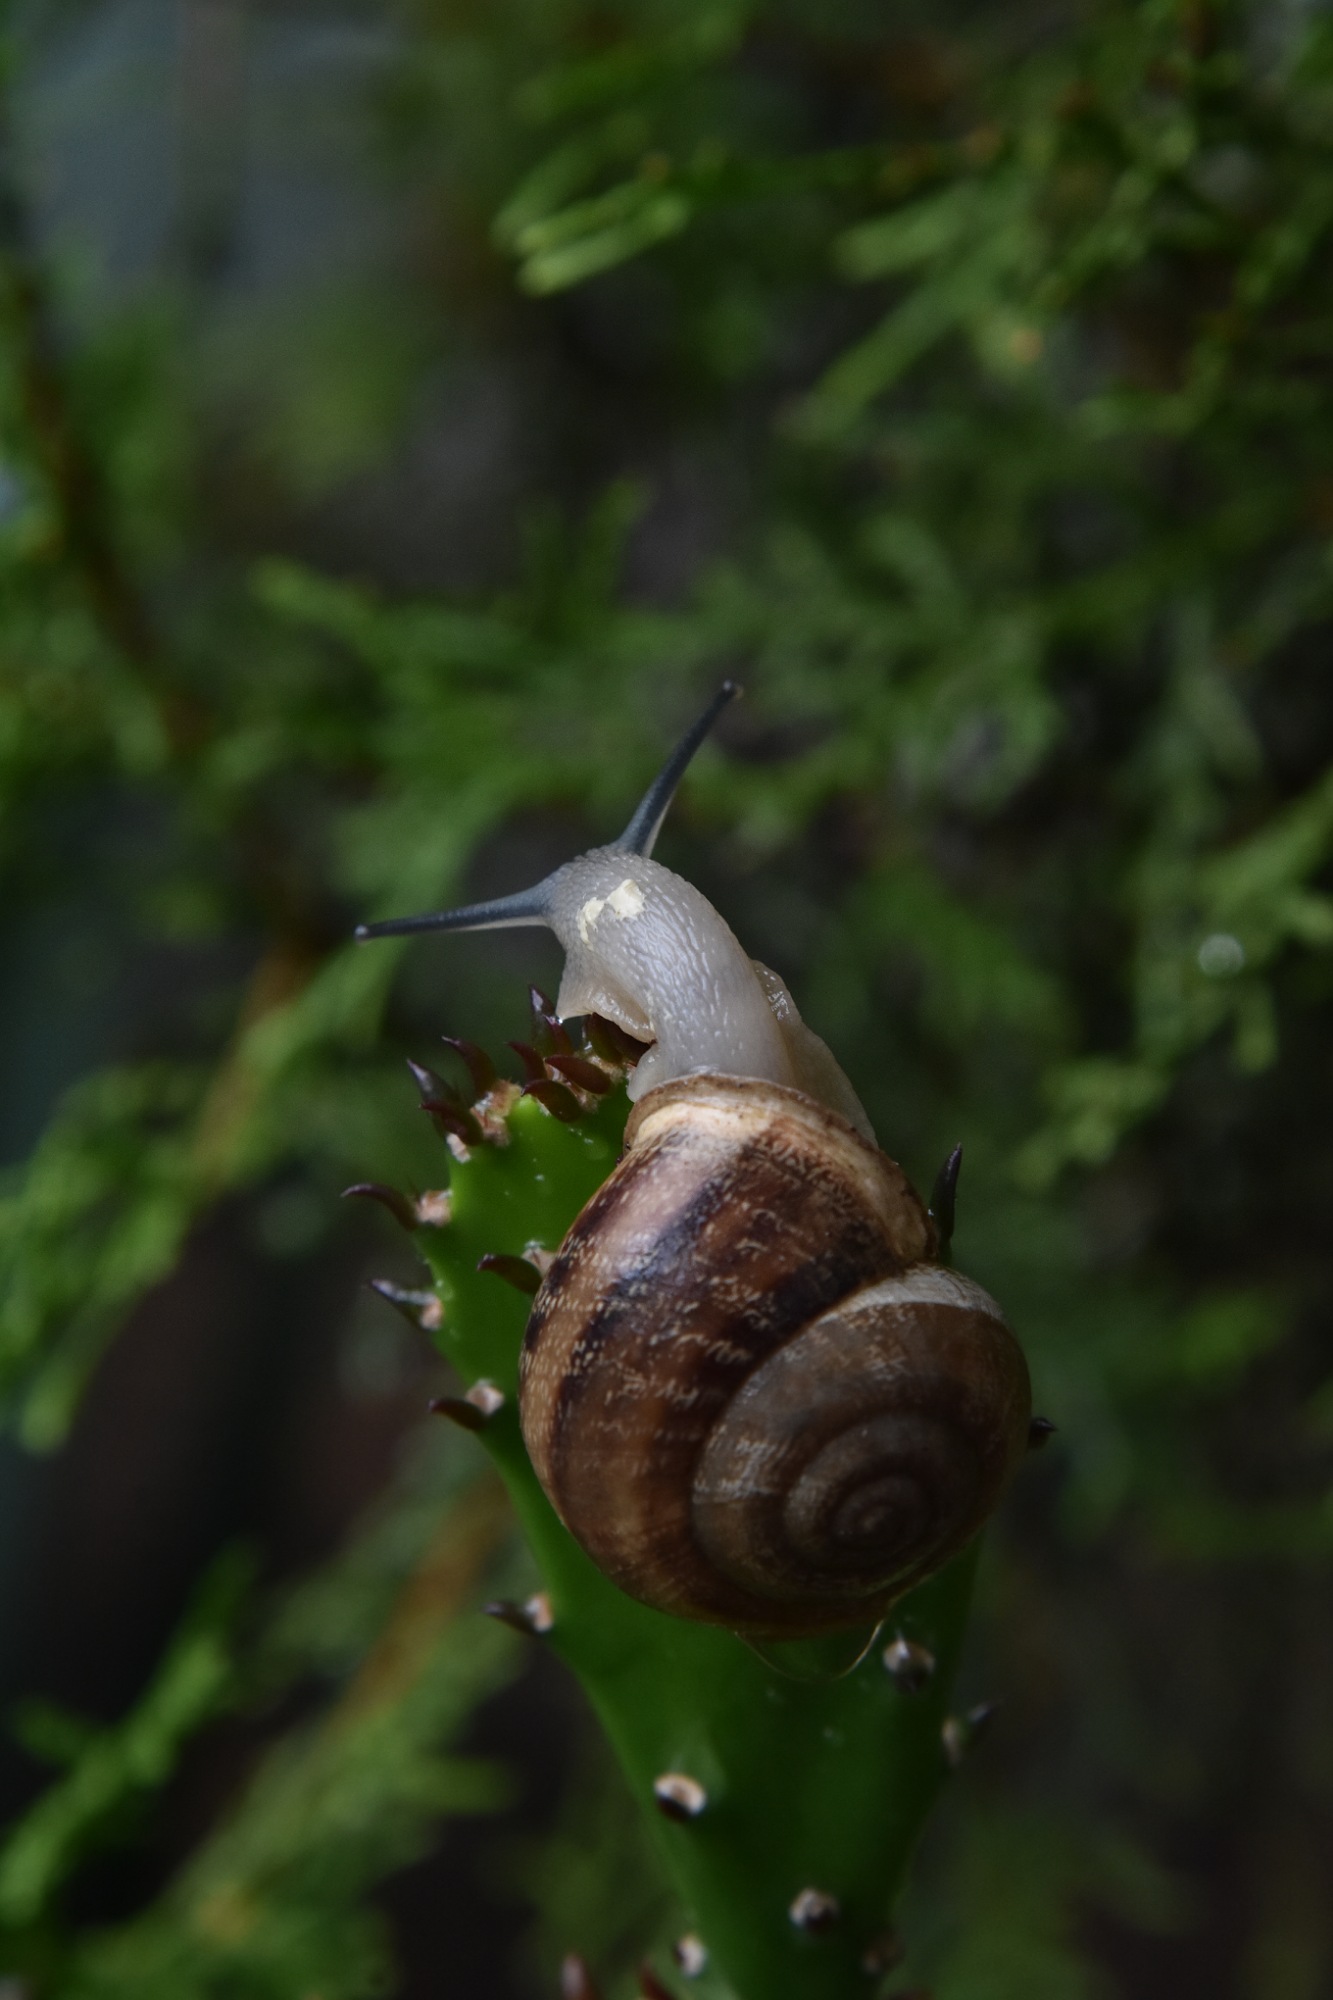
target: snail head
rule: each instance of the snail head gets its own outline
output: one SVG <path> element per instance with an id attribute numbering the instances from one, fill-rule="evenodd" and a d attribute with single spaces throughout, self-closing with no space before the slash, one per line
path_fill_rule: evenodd
<path id="1" fill-rule="evenodd" d="M 693 885 L 652 859 L 652 851 L 684 772 L 723 711 L 743 690 L 727 680 L 677 743 L 619 837 L 564 864 L 531 888 L 497 899 L 440 912 L 361 925 L 355 933 L 358 941 L 434 930 L 457 931 L 539 926 L 553 931 L 567 955 L 555 1008 L 562 1018 L 595 1012 L 650 1045 L 630 1081 L 628 1094 L 636 1100 L 649 1088 L 698 1071 L 767 1079 L 805 1090 L 831 1106 L 869 1137 L 869 1124 L 852 1088 L 824 1043 L 803 1024 L 782 980 L 749 958 L 723 918 Z"/>

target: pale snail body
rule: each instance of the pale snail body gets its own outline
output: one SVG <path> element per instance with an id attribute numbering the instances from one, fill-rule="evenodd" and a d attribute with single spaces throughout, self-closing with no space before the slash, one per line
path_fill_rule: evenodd
<path id="1" fill-rule="evenodd" d="M 491 904 L 369 930 L 547 924 L 567 952 L 557 1012 L 602 1014 L 650 1045 L 628 1083 L 633 1109 L 622 1161 L 575 1221 L 541 1283 L 524 1339 L 519 1416 L 533 1467 L 558 1515 L 595 1562 L 630 1595 L 667 1612 L 726 1625 L 757 1638 L 796 1638 L 868 1624 L 966 1544 L 988 1517 L 1028 1441 L 1031 1401 L 1026 1362 L 997 1305 L 979 1286 L 938 1264 L 935 1226 L 898 1166 L 879 1150 L 855 1093 L 827 1048 L 802 1022 L 781 980 L 751 960 L 702 894 L 648 856 L 677 781 L 731 690 L 727 688 L 681 743 L 620 840 L 565 865 L 534 890 Z"/>
<path id="2" fill-rule="evenodd" d="M 697 1071 L 753 1077 L 805 1090 L 834 1106 L 869 1138 L 870 1124 L 848 1080 L 821 1039 L 805 1026 L 779 977 L 748 957 L 724 919 L 694 886 L 650 858 L 613 845 L 583 855 L 548 877 L 549 923 L 567 954 L 556 1009 L 561 1018 L 598 1013 L 650 1045 L 629 1080 L 629 1096 L 636 1101 L 657 1084 Z"/>

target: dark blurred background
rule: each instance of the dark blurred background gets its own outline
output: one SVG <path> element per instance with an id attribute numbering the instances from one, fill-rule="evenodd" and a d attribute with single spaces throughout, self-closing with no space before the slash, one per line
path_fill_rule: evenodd
<path id="1" fill-rule="evenodd" d="M 0 1382 L 10 1423 L 0 1453 L 0 1993 L 4 2000 L 302 2000 L 551 1995 L 562 1949 L 622 1968 L 673 1919 L 573 1688 L 475 1609 L 524 1567 L 469 1449 L 423 1415 L 447 1371 L 365 1283 L 416 1269 L 386 1216 L 336 1199 L 349 1181 L 441 1178 L 403 1068 L 448 1031 L 503 1049 L 560 960 L 533 932 L 353 951 L 357 919 L 515 888 L 619 827 L 664 747 L 724 671 L 748 688 L 686 785 L 661 850 L 786 978 L 918 1182 L 964 1139 L 959 1260 L 1007 1302 L 1057 1434 L 990 1534 L 965 1686 L 1002 1704 L 997 1726 L 931 1832 L 904 1917 L 913 1979 L 946 2000 L 1328 2000 L 1333 1994 L 1333 1273 L 1330 1268 L 1333 879 L 1333 28 L 1314 4 L 869 5 L 449 0 L 336 6 L 244 0 L 52 0 L 5 10 L 0 153 Z"/>

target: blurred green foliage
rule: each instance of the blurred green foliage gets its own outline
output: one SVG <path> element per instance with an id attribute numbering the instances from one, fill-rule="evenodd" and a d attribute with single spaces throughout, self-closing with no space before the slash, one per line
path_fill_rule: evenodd
<path id="1" fill-rule="evenodd" d="M 239 1639 L 234 1627 L 246 1566 L 226 1557 L 198 1595 L 153 1682 L 126 1721 L 107 1731 L 33 1704 L 19 1718 L 29 1745 L 45 1758 L 70 1765 L 0 1846 L 0 1914 L 7 1968 L 32 1980 L 33 1990 L 75 1996 L 261 1994 L 275 1999 L 314 1988 L 325 1995 L 350 1996 L 383 1990 L 391 1977 L 385 1924 L 362 1900 L 367 1888 L 423 1852 L 441 1814 L 491 1812 L 505 1798 L 504 1774 L 479 1759 L 449 1754 L 445 1747 L 474 1707 L 513 1671 L 513 1646 L 495 1625 L 461 1617 L 508 1524 L 497 1487 L 465 1484 L 437 1451 L 408 1473 L 386 1508 L 342 1557 Z M 62 1895 L 89 1844 L 127 1836 L 126 1814 L 169 1779 L 187 1737 L 223 1709 L 265 1713 L 315 1677 L 326 1704 L 282 1735 L 158 1901 L 124 1924 L 72 1929 L 62 1924 Z"/>
<path id="2" fill-rule="evenodd" d="M 177 235 L 149 283 L 101 283 L 42 220 L 37 82 L 68 17 L 10 19 L 0 157 L 0 835 L 7 1005 L 68 1022 L 67 1054 L 13 1084 L 24 1147 L 0 1190 L 0 1387 L 27 1444 L 57 1446 L 104 1345 L 218 1199 L 302 1177 L 321 1201 L 367 1172 L 429 1185 L 432 1160 L 395 1084 L 392 1048 L 443 1028 L 494 1042 L 521 1028 L 515 960 L 351 950 L 351 921 L 445 901 L 523 842 L 559 857 L 618 826 L 673 730 L 724 668 L 747 680 L 747 708 L 694 773 L 665 848 L 786 978 L 847 1065 L 887 1145 L 923 1180 L 957 1136 L 967 1143 L 959 1259 L 1007 1303 L 1061 1436 L 992 1539 L 979 1656 L 1012 1704 L 1011 1737 L 924 1865 L 911 1964 L 947 2000 L 1056 2000 L 1115 1988 L 1109 1926 L 1146 1937 L 1209 1927 L 1187 1884 L 1202 1846 L 1230 1950 L 1208 1990 L 1265 2000 L 1319 2000 L 1333 1978 L 1333 1933 L 1312 1856 L 1333 1857 L 1333 1681 L 1327 1239 L 1333 915 L 1333 563 L 1333 32 L 1323 10 L 1192 0 L 895 14 L 858 4 L 424 3 L 392 12 L 349 101 L 324 106 L 398 230 L 332 286 L 297 268 L 260 306 L 217 277 L 234 191 L 216 121 L 186 147 Z M 222 1597 L 205 1598 L 134 1715 L 108 1734 L 65 1738 L 71 1769 L 8 1837 L 0 1893 L 38 1994 L 368 1994 L 383 1968 L 348 1904 L 474 1786 L 431 1760 L 498 1667 L 474 1621 L 443 1641 L 438 1689 L 387 1721 L 382 1751 L 335 1734 L 296 1742 L 139 1921 L 113 1938 L 61 1937 L 47 1895 L 85 1837 L 149 1788 L 231 1685 Z M 513 462 L 494 513 L 521 526 L 420 577 L 407 484 L 394 534 L 348 560 L 328 510 L 401 452 L 439 387 L 488 367 L 525 386 L 495 454 Z M 221 1969 L 190 1928 L 199 1897 L 264 1881 L 265 1941 Z M 292 1801 L 306 1784 L 348 1801 L 344 1848 L 303 1851 Z M 670 554 L 669 468 L 693 467 L 685 569 Z M 55 940 L 76 914 L 101 944 L 82 967 Z"/>

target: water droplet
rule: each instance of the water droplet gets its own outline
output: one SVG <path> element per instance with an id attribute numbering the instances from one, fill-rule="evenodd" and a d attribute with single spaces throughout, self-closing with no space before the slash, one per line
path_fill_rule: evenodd
<path id="1" fill-rule="evenodd" d="M 1218 932 L 1206 937 L 1198 949 L 1197 962 L 1205 975 L 1212 978 L 1233 977 L 1244 968 L 1246 957 L 1244 947 L 1238 938 L 1231 934 Z"/>

